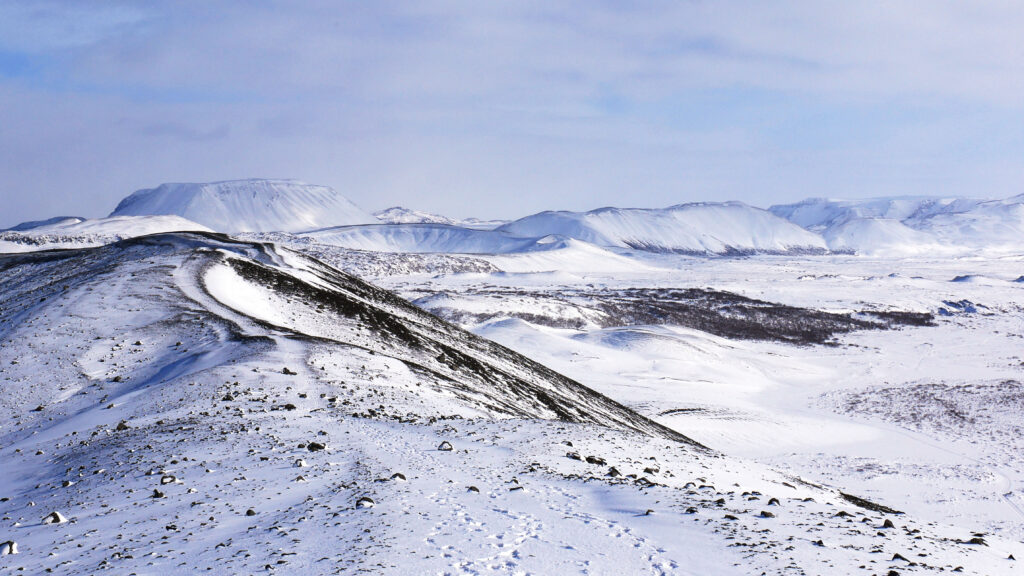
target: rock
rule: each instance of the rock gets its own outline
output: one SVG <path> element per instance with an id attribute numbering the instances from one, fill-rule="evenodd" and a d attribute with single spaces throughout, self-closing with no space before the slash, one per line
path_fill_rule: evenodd
<path id="1" fill-rule="evenodd" d="M 452 451 L 453 447 L 451 443 L 447 441 L 443 441 L 438 447 L 437 449 L 440 451 Z"/>
<path id="2" fill-rule="evenodd" d="M 599 457 L 593 456 L 587 456 L 584 460 L 588 463 L 596 465 L 606 465 L 605 459 Z"/>
<path id="3" fill-rule="evenodd" d="M 762 510 L 760 513 L 760 517 L 763 518 L 774 518 L 775 514 L 771 512 Z"/>
<path id="4" fill-rule="evenodd" d="M 358 499 L 355 504 L 356 508 L 371 508 L 375 506 L 375 502 L 372 498 L 364 496 Z"/>
<path id="5" fill-rule="evenodd" d="M 961 543 L 970 544 L 983 545 L 987 546 L 987 542 L 981 537 L 976 536 L 966 541 L 962 541 Z"/>
<path id="6" fill-rule="evenodd" d="M 41 405 L 39 405 L 31 411 L 36 412 L 41 412 L 45 410 L 45 406 Z"/>
<path id="7" fill-rule="evenodd" d="M 307 463 L 304 459 L 300 458 L 295 461 L 294 466 L 294 467 L 298 468 L 307 467 Z"/>
<path id="8" fill-rule="evenodd" d="M 886 519 L 883 523 L 882 528 L 893 528 L 895 527 L 893 523 L 890 519 Z"/>
<path id="9" fill-rule="evenodd" d="M 899 553 L 895 553 L 892 558 L 891 561 L 900 561 L 909 562 L 909 560 L 900 554 Z"/>
<path id="10" fill-rule="evenodd" d="M 581 461 L 582 459 L 581 455 L 577 452 L 566 452 L 566 457 L 574 460 Z"/>
<path id="11" fill-rule="evenodd" d="M 318 442 L 310 442 L 307 446 L 308 451 L 313 452 L 324 450 L 327 447 L 323 444 Z"/>
<path id="12" fill-rule="evenodd" d="M 645 474 L 657 474 L 660 470 L 659 468 L 655 467 L 647 467 L 643 470 Z"/>
<path id="13" fill-rule="evenodd" d="M 164 493 L 156 489 L 154 489 L 152 494 L 151 497 L 155 499 L 162 498 L 166 497 Z"/>
<path id="14" fill-rule="evenodd" d="M 776 498 L 771 498 L 768 502 L 769 507 L 770 506 L 779 506 L 780 504 L 779 500 Z"/>
<path id="15" fill-rule="evenodd" d="M 257 514 L 255 510 L 250 508 L 245 513 L 246 516 L 254 516 Z"/>
<path id="16" fill-rule="evenodd" d="M 286 403 L 283 407 L 285 410 L 292 411 L 297 409 L 296 405 L 295 405 L 291 403 Z"/>
<path id="17" fill-rule="evenodd" d="M 608 472 L 606 476 L 613 477 L 619 477 L 622 475 L 621 474 L 615 467 L 611 467 Z"/>
<path id="18" fill-rule="evenodd" d="M 118 423 L 118 424 L 115 429 L 117 431 L 125 431 L 130 429 L 130 427 L 127 423 L 127 422 L 123 420 Z"/>
<path id="19" fill-rule="evenodd" d="M 62 483 L 62 487 L 69 487 L 75 484 L 75 482 L 70 480 L 64 480 Z"/>
<path id="20" fill-rule="evenodd" d="M 468 493 L 469 492 L 479 493 L 479 489 L 475 486 L 469 486 L 467 489 Z"/>
<path id="21" fill-rule="evenodd" d="M 7 541 L 0 544 L 0 556 L 12 554 L 18 554 L 18 546 L 16 542 L 12 541 Z"/>
<path id="22" fill-rule="evenodd" d="M 284 367 L 282 371 L 283 374 L 288 375 L 297 375 L 297 372 L 291 371 L 288 367 Z"/>
<path id="23" fill-rule="evenodd" d="M 730 514 L 726 514 L 724 517 L 724 519 L 734 521 L 738 520 L 739 519 L 735 516 Z"/>
<path id="24" fill-rule="evenodd" d="M 178 480 L 176 477 L 172 475 L 165 475 L 161 477 L 160 484 L 163 485 L 174 483 Z"/>
<path id="25" fill-rule="evenodd" d="M 390 478 L 391 480 L 402 481 L 406 481 L 406 477 L 404 474 L 395 472 L 397 473 L 392 474 Z"/>
<path id="26" fill-rule="evenodd" d="M 58 511 L 53 511 L 42 519 L 43 524 L 61 524 L 67 522 L 67 518 L 62 514 Z"/>

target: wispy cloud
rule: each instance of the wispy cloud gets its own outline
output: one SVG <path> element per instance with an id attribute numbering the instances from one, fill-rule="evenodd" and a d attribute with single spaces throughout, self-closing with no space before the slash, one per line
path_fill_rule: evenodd
<path id="1" fill-rule="evenodd" d="M 272 173 L 332 184 L 368 208 L 401 203 L 463 215 L 514 215 L 546 207 L 583 208 L 607 204 L 663 205 L 697 199 L 735 198 L 763 205 L 810 195 L 869 195 L 896 193 L 1003 195 L 1020 192 L 1024 79 L 1024 5 L 1012 2 L 667 2 L 398 2 L 272 1 L 255 3 L 18 1 L 0 1 L 0 154 L 11 161 L 0 167 L 0 195 L 62 203 L 59 212 L 92 213 L 134 189 L 169 180 L 204 180 Z M 47 215 L 50 208 L 35 200 L 11 200 L 1 222 Z"/>

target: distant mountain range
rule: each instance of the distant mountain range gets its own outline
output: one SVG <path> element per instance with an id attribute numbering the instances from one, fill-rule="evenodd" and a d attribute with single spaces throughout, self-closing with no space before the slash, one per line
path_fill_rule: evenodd
<path id="1" fill-rule="evenodd" d="M 762 209 L 738 202 L 709 202 L 682 204 L 662 209 L 603 208 L 586 212 L 547 211 L 512 221 L 462 220 L 396 206 L 370 215 L 331 188 L 290 180 L 249 179 L 201 184 L 167 184 L 135 192 L 121 201 L 109 218 L 91 220 L 75 217 L 59 217 L 21 224 L 1 233 L 0 252 L 10 242 L 26 243 L 25 237 L 119 237 L 178 230 L 212 230 L 220 232 L 287 232 L 337 247 L 386 252 L 504 254 L 550 250 L 570 239 L 605 249 L 703 255 L 793 254 L 849 253 L 875 256 L 954 255 L 982 252 L 1010 253 L 1024 251 L 1024 194 L 1003 200 L 925 197 L 891 197 L 855 200 L 814 199 Z"/>

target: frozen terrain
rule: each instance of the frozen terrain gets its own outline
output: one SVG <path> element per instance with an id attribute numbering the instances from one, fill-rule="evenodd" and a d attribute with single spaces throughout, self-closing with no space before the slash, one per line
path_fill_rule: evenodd
<path id="1" fill-rule="evenodd" d="M 167 183 L 152 189 L 139 190 L 121 201 L 110 216 L 139 215 L 177 215 L 221 232 L 284 231 L 298 231 L 331 226 L 376 223 L 376 219 L 363 211 L 330 187 L 307 184 L 296 180 L 247 179 L 208 183 Z"/>
<path id="2" fill-rule="evenodd" d="M 609 210 L 532 220 L 539 228 L 485 230 L 438 223 L 378 224 L 222 235 L 177 217 L 58 218 L 0 234 L 0 432 L 0 574 L 56 573 L 719 574 L 1017 574 L 1024 549 L 1024 322 L 1024 247 L 1002 240 L 1015 225 L 1019 201 L 913 200 L 853 206 L 811 205 L 784 215 L 805 227 L 739 204 L 692 205 L 660 211 Z M 978 240 L 970 250 L 947 243 L 952 229 Z M 713 241 L 686 230 L 719 230 Z"/>

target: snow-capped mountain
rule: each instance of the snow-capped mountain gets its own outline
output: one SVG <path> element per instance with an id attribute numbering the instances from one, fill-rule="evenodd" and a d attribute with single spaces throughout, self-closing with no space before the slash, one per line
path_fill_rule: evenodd
<path id="1" fill-rule="evenodd" d="M 526 217 L 502 226 L 497 230 L 525 237 L 540 237 L 553 234 L 570 237 L 601 246 L 624 247 L 650 251 L 696 254 L 767 253 L 806 253 L 825 252 L 826 246 L 822 238 L 766 211 L 739 202 L 682 204 L 663 209 L 638 209 L 604 208 L 587 212 L 546 212 Z"/>
<path id="2" fill-rule="evenodd" d="M 437 224 L 458 225 L 457 221 L 448 217 L 431 213 L 396 206 L 372 213 L 376 218 L 382 222 L 392 224 Z"/>
<path id="3" fill-rule="evenodd" d="M 139 190 L 122 200 L 110 216 L 171 214 L 181 216 L 221 232 L 300 231 L 330 226 L 378 223 L 374 217 L 364 212 L 330 187 L 308 184 L 295 180 L 246 179 L 208 183 L 168 183 L 152 189 Z"/>
<path id="4" fill-rule="evenodd" d="M 963 198 L 912 197 L 888 197 L 858 200 L 809 199 L 795 204 L 772 206 L 770 211 L 812 231 L 821 233 L 832 250 L 842 250 L 874 255 L 947 254 L 986 251 L 1024 251 L 1024 195 L 1002 200 L 982 200 Z"/>
<path id="5" fill-rule="evenodd" d="M 771 206 L 768 210 L 774 214 L 811 231 L 823 231 L 830 227 L 856 219 L 884 219 L 902 221 L 910 219 L 919 220 L 937 214 L 947 212 L 961 212 L 969 210 L 980 204 L 981 200 L 963 198 L 923 197 L 905 196 L 907 197 L 885 197 L 851 200 L 812 198 L 791 204 Z"/>
<path id="6" fill-rule="evenodd" d="M 468 218 L 459 220 L 436 214 L 397 206 L 376 212 L 374 216 L 384 223 L 396 224 L 444 224 L 488 231 L 508 222 L 504 220 L 485 220 L 477 218 Z"/>

